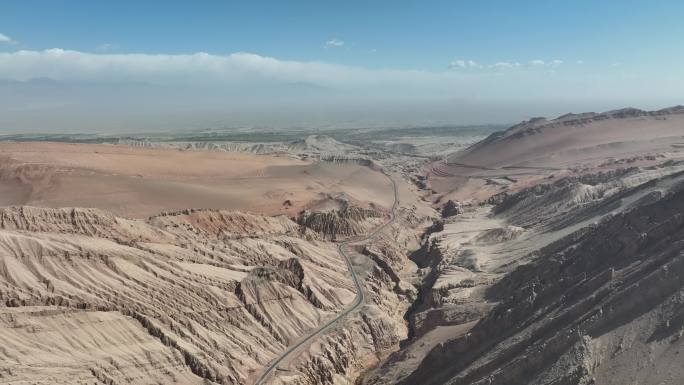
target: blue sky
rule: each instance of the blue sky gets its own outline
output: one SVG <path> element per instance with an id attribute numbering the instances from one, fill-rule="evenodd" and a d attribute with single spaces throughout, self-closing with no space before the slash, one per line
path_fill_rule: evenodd
<path id="1" fill-rule="evenodd" d="M 629 62 L 642 66 L 652 65 L 654 69 L 668 64 L 664 57 L 682 59 L 681 46 L 684 35 L 684 3 L 676 0 L 622 1 L 524 1 L 268 1 L 217 1 L 213 2 L 147 1 L 86 2 L 53 0 L 49 1 L 5 1 L 0 14 L 0 32 L 18 41 L 14 47 L 3 46 L 3 50 L 61 48 L 90 52 L 109 44 L 111 51 L 143 53 L 183 53 L 206 52 L 216 54 L 247 52 L 289 60 L 320 60 L 357 66 L 436 70 L 444 68 L 451 60 L 466 59 L 485 63 L 501 61 L 524 61 L 554 58 L 567 61 L 578 60 L 598 64 Z M 324 49 L 325 42 L 334 39 L 345 42 L 339 49 Z"/>
<path id="2" fill-rule="evenodd" d="M 674 0 L 602 1 L 526 1 L 248 1 L 183 2 L 177 1 L 52 1 L 3 1 L 0 17 L 0 80 L 24 82 L 33 78 L 49 78 L 61 83 L 146 84 L 161 87 L 212 88 L 216 105 L 239 103 L 227 94 L 251 93 L 253 110 L 288 109 L 282 100 L 289 98 L 304 105 L 312 100 L 329 105 L 344 104 L 345 108 L 362 98 L 386 107 L 374 120 L 398 124 L 385 118 L 393 103 L 402 110 L 414 100 L 417 111 L 431 103 L 444 106 L 480 102 L 499 109 L 508 101 L 526 111 L 498 115 L 488 120 L 513 120 L 530 115 L 561 112 L 572 108 L 603 109 L 627 103 L 647 107 L 684 100 L 684 22 L 684 2 Z M 468 122 L 485 121 L 489 118 L 457 109 L 458 113 L 440 115 L 439 121 Z M 406 119 L 406 125 L 432 121 L 427 111 Z M 11 111 L 14 121 L 0 122 L 0 127 L 21 119 L 22 107 L 15 102 Z M 70 94 L 69 108 L 85 102 Z M 154 114 L 165 110 L 155 104 Z M 343 112 L 330 113 L 331 121 Z"/>

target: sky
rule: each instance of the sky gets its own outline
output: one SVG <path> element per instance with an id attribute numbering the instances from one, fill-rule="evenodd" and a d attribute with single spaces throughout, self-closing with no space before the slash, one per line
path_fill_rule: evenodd
<path id="1" fill-rule="evenodd" d="M 252 128 L 404 126 L 459 124 L 513 123 L 534 116 L 551 116 L 569 112 L 598 111 L 629 106 L 652 109 L 684 103 L 684 22 L 684 2 L 673 0 L 641 0 L 393 1 L 375 0 L 334 2 L 330 1 L 120 1 L 112 2 L 5 0 L 0 7 L 0 132 L 90 132 L 214 128 Z"/>

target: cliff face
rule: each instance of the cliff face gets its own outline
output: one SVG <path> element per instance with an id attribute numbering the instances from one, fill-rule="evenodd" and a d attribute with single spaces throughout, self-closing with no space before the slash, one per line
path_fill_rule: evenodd
<path id="1" fill-rule="evenodd" d="M 382 221 L 383 214 L 379 211 L 348 205 L 347 204 L 344 208 L 327 211 L 305 211 L 299 214 L 296 220 L 302 227 L 309 229 L 327 238 L 332 240 L 360 235 L 364 234 L 374 227 L 379 225 Z"/>
<path id="2" fill-rule="evenodd" d="M 684 376 L 678 357 L 684 325 L 684 196 L 684 177 L 677 165 L 670 164 L 662 167 L 626 170 L 617 174 L 597 174 L 532 188 L 506 198 L 494 211 L 507 222 L 526 227 L 542 244 L 527 256 L 528 263 L 522 264 L 487 287 L 482 300 L 497 305 L 465 334 L 435 346 L 413 373 L 399 383 L 406 384 L 613 384 L 635 383 L 646 384 L 679 383 Z M 542 212 L 555 207 L 557 216 Z"/>

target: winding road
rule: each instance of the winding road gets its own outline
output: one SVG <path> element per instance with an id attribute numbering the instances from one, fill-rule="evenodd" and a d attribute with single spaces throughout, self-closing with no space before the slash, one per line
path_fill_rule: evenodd
<path id="1" fill-rule="evenodd" d="M 396 210 L 399 204 L 397 183 L 385 170 L 380 170 L 391 182 L 393 189 L 394 199 L 390 214 L 389 220 L 377 228 L 371 233 L 360 238 L 355 238 L 347 240 L 338 244 L 338 253 L 342 256 L 346 263 L 356 288 L 356 296 L 353 302 L 344 310 L 334 318 L 313 330 L 294 345 L 284 351 L 266 367 L 254 385 L 263 385 L 280 363 L 304 345 L 312 341 L 333 325 L 346 317 L 351 313 L 360 308 L 365 304 L 365 293 L 360 279 L 354 270 L 351 258 L 345 249 L 348 245 L 361 243 L 369 241 L 373 239 L 388 226 L 395 222 L 396 218 Z"/>

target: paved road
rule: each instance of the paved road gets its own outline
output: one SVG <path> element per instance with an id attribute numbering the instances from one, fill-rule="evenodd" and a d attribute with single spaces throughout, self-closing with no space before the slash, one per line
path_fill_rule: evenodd
<path id="1" fill-rule="evenodd" d="M 269 364 L 255 383 L 255 385 L 263 385 L 280 363 L 302 346 L 312 341 L 337 322 L 343 319 L 351 313 L 360 308 L 365 304 L 365 295 L 361 281 L 354 270 L 350 257 L 345 249 L 348 245 L 370 241 L 376 237 L 379 233 L 396 220 L 396 210 L 399 204 L 397 184 L 393 178 L 383 170 L 380 171 L 392 182 L 394 198 L 389 220 L 369 234 L 363 237 L 350 239 L 338 244 L 338 253 L 342 256 L 346 263 L 355 285 L 356 289 L 356 296 L 354 301 L 343 311 L 334 318 L 326 323 L 316 328 L 307 335 L 299 340 L 299 342 L 282 352 L 280 356 Z"/>

